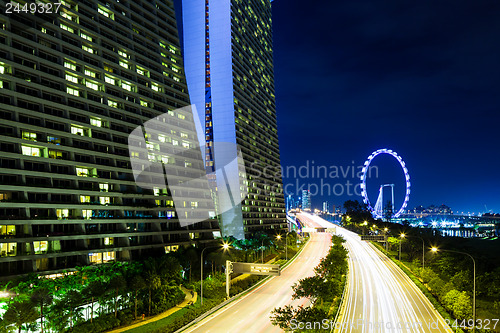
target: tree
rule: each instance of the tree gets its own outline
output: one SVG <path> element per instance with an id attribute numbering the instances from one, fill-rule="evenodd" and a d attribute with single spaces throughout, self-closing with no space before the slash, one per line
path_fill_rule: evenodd
<path id="1" fill-rule="evenodd" d="M 114 304 L 114 313 L 115 319 L 117 316 L 118 301 L 119 291 L 124 289 L 125 288 L 127 284 L 125 279 L 124 279 L 123 275 L 119 274 L 115 274 L 111 279 L 108 284 L 108 287 L 110 291 L 114 291 L 114 298 L 113 296 Z"/>
<path id="2" fill-rule="evenodd" d="M 48 305 L 52 302 L 53 298 L 52 294 L 51 294 L 47 288 L 41 287 L 34 289 L 34 290 L 31 296 L 31 301 L 35 304 L 39 305 L 40 307 L 41 330 L 42 333 L 44 332 L 44 321 L 43 323 L 44 317 L 44 305 Z"/>
<path id="3" fill-rule="evenodd" d="M 78 318 L 78 314 L 79 314 L 77 309 L 82 303 L 82 295 L 79 291 L 75 290 L 69 290 L 64 296 L 63 301 L 65 305 L 69 310 L 70 318 L 70 327 L 73 327 Z"/>
<path id="4" fill-rule="evenodd" d="M 137 297 L 138 291 L 145 288 L 146 286 L 146 284 L 143 278 L 139 275 L 135 275 L 132 279 L 131 281 L 131 285 L 134 291 L 135 291 L 134 304 L 134 319 L 137 319 Z"/>
<path id="5" fill-rule="evenodd" d="M 99 298 L 103 296 L 105 292 L 105 287 L 104 283 L 100 280 L 93 280 L 87 285 L 83 291 L 83 293 L 86 297 L 91 299 L 91 323 L 93 322 L 94 308 L 94 303 L 96 298 Z"/>
<path id="6" fill-rule="evenodd" d="M 19 333 L 20 333 L 24 324 L 30 324 L 34 322 L 38 319 L 38 313 L 33 302 L 27 301 L 19 302 L 15 301 L 15 302 L 10 303 L 3 317 L 3 321 L 4 321 L 9 325 L 13 325 L 17 328 Z"/>
<path id="7" fill-rule="evenodd" d="M 466 319 L 471 317 L 472 313 L 472 306 L 470 298 L 465 292 L 461 292 L 455 289 L 448 291 L 443 300 L 444 305 L 451 311 L 452 311 L 455 317 L 460 320 Z"/>
<path id="8" fill-rule="evenodd" d="M 148 316 L 152 315 L 151 314 L 151 304 L 152 290 L 155 290 L 161 287 L 161 280 L 159 276 L 159 275 L 152 271 L 148 271 L 150 272 L 147 272 L 144 280 L 148 289 L 149 295 L 149 301 Z"/>

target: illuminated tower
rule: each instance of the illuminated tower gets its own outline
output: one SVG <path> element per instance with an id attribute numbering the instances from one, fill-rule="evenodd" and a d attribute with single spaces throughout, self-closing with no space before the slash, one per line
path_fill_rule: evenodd
<path id="1" fill-rule="evenodd" d="M 182 0 L 184 64 L 191 102 L 196 105 L 201 123 L 204 127 L 205 137 L 199 137 L 201 146 L 206 146 L 205 164 L 208 171 L 224 168 L 224 162 L 237 154 L 236 149 L 213 149 L 213 142 L 228 142 L 238 145 L 242 153 L 246 172 L 242 172 L 240 167 L 225 171 L 238 176 L 243 186 L 247 186 L 248 194 L 241 204 L 228 211 L 220 211 L 221 229 L 223 234 L 243 238 L 245 233 L 251 233 L 264 229 L 277 229 L 286 228 L 285 206 L 280 168 L 280 160 L 275 105 L 273 69 L 271 4 L 269 0 L 246 1 L 240 0 Z M 218 175 L 215 182 L 219 188 L 224 184 Z"/>

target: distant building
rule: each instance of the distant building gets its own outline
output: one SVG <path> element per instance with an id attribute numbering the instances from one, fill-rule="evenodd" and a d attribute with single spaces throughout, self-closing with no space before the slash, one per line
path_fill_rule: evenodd
<path id="1" fill-rule="evenodd" d="M 302 208 L 303 210 L 307 209 L 311 209 L 311 195 L 309 190 L 303 190 L 302 193 Z"/>
<path id="2" fill-rule="evenodd" d="M 323 207 L 322 211 L 325 212 L 329 212 L 330 207 L 328 202 L 326 201 L 323 202 Z"/>
<path id="3" fill-rule="evenodd" d="M 449 215 L 453 214 L 453 212 L 451 208 L 443 204 L 439 206 L 432 205 L 425 207 L 421 205 L 416 207 L 412 210 L 409 211 L 409 213 L 420 214 L 424 214 L 429 215 L 434 214 L 445 215 Z"/>

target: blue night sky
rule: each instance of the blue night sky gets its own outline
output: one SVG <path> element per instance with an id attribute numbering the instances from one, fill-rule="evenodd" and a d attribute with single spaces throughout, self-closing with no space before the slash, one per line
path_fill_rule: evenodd
<path id="1" fill-rule="evenodd" d="M 498 150 L 500 114 L 500 1 L 420 1 L 416 2 L 386 1 L 320 1 L 276 0 L 273 5 L 274 52 L 276 97 L 282 164 L 284 168 L 309 164 L 343 167 L 362 164 L 371 153 L 380 148 L 390 148 L 402 156 L 410 172 L 412 188 L 409 206 L 437 204 L 446 204 L 456 211 L 485 212 L 485 204 L 489 210 L 500 213 L 500 155 Z M 375 202 L 378 185 L 394 182 L 401 192 L 403 174 L 388 156 L 374 161 L 381 174 L 367 185 L 372 188 L 371 200 Z M 332 194 L 312 197 L 313 207 L 319 207 L 324 199 L 338 205 L 349 199 L 360 197 Z M 355 184 L 358 178 L 342 177 L 323 180 L 333 185 L 338 183 L 337 194 L 348 180 Z M 283 180 L 289 192 L 294 192 L 296 180 L 290 175 Z M 300 182 L 320 184 L 320 179 L 311 177 Z"/>

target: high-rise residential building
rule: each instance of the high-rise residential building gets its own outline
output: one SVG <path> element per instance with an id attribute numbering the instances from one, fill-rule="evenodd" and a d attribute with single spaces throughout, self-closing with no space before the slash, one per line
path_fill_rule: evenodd
<path id="1" fill-rule="evenodd" d="M 325 212 L 329 212 L 330 207 L 328 202 L 326 201 L 323 202 L 323 207 L 322 211 Z"/>
<path id="2" fill-rule="evenodd" d="M 197 146 L 198 140 L 192 115 L 189 109 L 177 110 L 190 104 L 184 73 L 183 63 L 172 0 L 64 1 L 54 15 L 36 16 L 29 14 L 0 14 L 0 166 L 0 275 L 5 277 L 30 272 L 54 273 L 77 266 L 137 258 L 175 250 L 178 246 L 211 239 L 218 228 L 216 220 L 209 220 L 186 227 L 180 227 L 170 191 L 164 188 L 143 189 L 135 184 L 130 158 L 158 160 L 176 170 L 178 179 L 205 171 L 200 151 L 176 156 L 175 152 Z M 162 114 L 169 130 L 161 134 L 145 134 L 146 156 L 129 156 L 128 135 L 138 126 Z M 204 207 L 213 201 L 207 189 L 190 189 L 183 204 L 194 208 Z"/>
<path id="3" fill-rule="evenodd" d="M 205 146 L 205 164 L 208 171 L 222 170 L 229 175 L 237 175 L 243 187 L 248 191 L 248 196 L 242 191 L 225 197 L 217 196 L 221 230 L 223 234 L 243 238 L 246 234 L 265 229 L 286 229 L 285 205 L 281 174 L 274 90 L 271 0 L 246 1 L 240 0 L 182 0 L 184 61 L 191 102 L 196 106 L 205 134 L 205 138 L 199 137 L 201 146 Z M 240 165 L 226 166 L 227 162 L 236 158 L 238 149 L 241 149 L 245 172 Z M 230 200 L 245 196 L 241 204 L 233 204 L 232 209 L 219 211 L 221 206 L 231 206 Z M 223 188 L 225 176 L 217 174 L 214 187 Z M 219 142 L 235 144 L 231 149 L 216 149 Z"/>
<path id="4" fill-rule="evenodd" d="M 302 209 L 304 210 L 309 209 L 310 211 L 311 207 L 311 194 L 309 190 L 302 190 Z"/>

